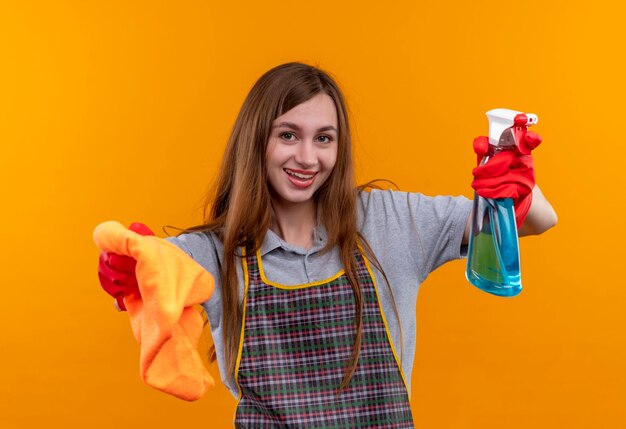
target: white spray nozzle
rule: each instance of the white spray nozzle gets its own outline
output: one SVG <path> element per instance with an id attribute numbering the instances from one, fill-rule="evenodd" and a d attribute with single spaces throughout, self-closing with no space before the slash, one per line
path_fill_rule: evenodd
<path id="1" fill-rule="evenodd" d="M 509 109 L 500 108 L 487 111 L 486 113 L 489 123 L 489 143 L 494 146 L 498 146 L 500 137 L 505 130 L 515 125 L 524 126 L 530 126 L 535 124 L 539 121 L 537 115 L 530 113 L 523 114 L 525 113 Z"/>

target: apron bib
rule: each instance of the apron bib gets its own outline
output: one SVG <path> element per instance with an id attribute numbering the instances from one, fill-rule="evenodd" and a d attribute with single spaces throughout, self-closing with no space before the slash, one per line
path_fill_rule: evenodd
<path id="1" fill-rule="evenodd" d="M 235 376 L 240 392 L 235 418 L 236 428 L 413 428 L 407 388 L 391 343 L 379 303 L 377 292 L 369 266 L 360 252 L 356 252 L 357 272 L 363 295 L 363 317 L 361 350 L 357 368 L 348 386 L 339 393 L 339 388 L 352 352 L 356 331 L 353 293 L 347 277 L 343 271 L 331 279 L 300 286 L 268 285 L 261 277 L 260 254 L 246 251 L 244 259 L 245 296 L 242 332 Z"/>

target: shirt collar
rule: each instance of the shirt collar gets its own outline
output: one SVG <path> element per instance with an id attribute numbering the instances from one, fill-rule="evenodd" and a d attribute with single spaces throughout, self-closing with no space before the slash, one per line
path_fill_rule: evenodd
<path id="1" fill-rule="evenodd" d="M 279 248 L 296 253 L 303 254 L 310 254 L 318 251 L 325 247 L 328 239 L 327 232 L 323 225 L 319 224 L 313 229 L 313 245 L 308 251 L 304 249 L 291 245 L 280 238 L 275 232 L 270 229 L 269 228 L 260 247 L 260 254 L 263 256 L 278 248 Z"/>
<path id="2" fill-rule="evenodd" d="M 282 241 L 278 235 L 269 228 L 266 233 L 262 243 L 260 247 L 260 251 L 261 257 L 268 253 L 274 250 L 274 249 L 282 247 Z"/>

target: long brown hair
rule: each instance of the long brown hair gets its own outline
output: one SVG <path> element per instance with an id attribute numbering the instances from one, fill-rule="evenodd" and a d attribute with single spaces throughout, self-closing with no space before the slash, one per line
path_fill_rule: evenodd
<path id="1" fill-rule="evenodd" d="M 342 263 L 352 288 L 355 305 L 355 332 L 354 347 L 340 389 L 346 387 L 356 369 L 361 346 L 363 297 L 358 281 L 354 256 L 359 241 L 364 242 L 357 229 L 357 190 L 354 179 L 351 135 L 346 104 L 342 92 L 330 75 L 316 67 L 300 63 L 287 63 L 269 70 L 257 81 L 245 99 L 234 125 L 225 150 L 225 154 L 213 192 L 208 196 L 205 206 L 205 224 L 189 229 L 215 232 L 222 241 L 224 248 L 224 262 L 221 268 L 225 353 L 226 364 L 229 374 L 235 370 L 242 319 L 242 309 L 239 304 L 239 287 L 235 264 L 240 263 L 241 247 L 251 245 L 257 251 L 270 225 L 272 213 L 265 159 L 267 145 L 273 121 L 291 109 L 321 93 L 327 94 L 334 101 L 338 117 L 338 150 L 336 163 L 330 176 L 315 195 L 320 216 L 329 236 L 325 251 L 339 245 Z M 366 254 L 372 252 L 365 241 L 363 248 Z"/>

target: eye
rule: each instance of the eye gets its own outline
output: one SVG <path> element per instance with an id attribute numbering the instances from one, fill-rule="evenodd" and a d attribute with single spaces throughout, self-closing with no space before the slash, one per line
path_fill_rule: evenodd
<path id="1" fill-rule="evenodd" d="M 331 137 L 327 135 L 322 135 L 318 136 L 318 141 L 320 141 L 322 143 L 329 143 L 332 141 L 332 137 Z"/>
<path id="2" fill-rule="evenodd" d="M 284 132 L 279 135 L 280 138 L 287 141 L 292 141 L 295 139 L 295 135 L 293 133 L 289 132 Z"/>

